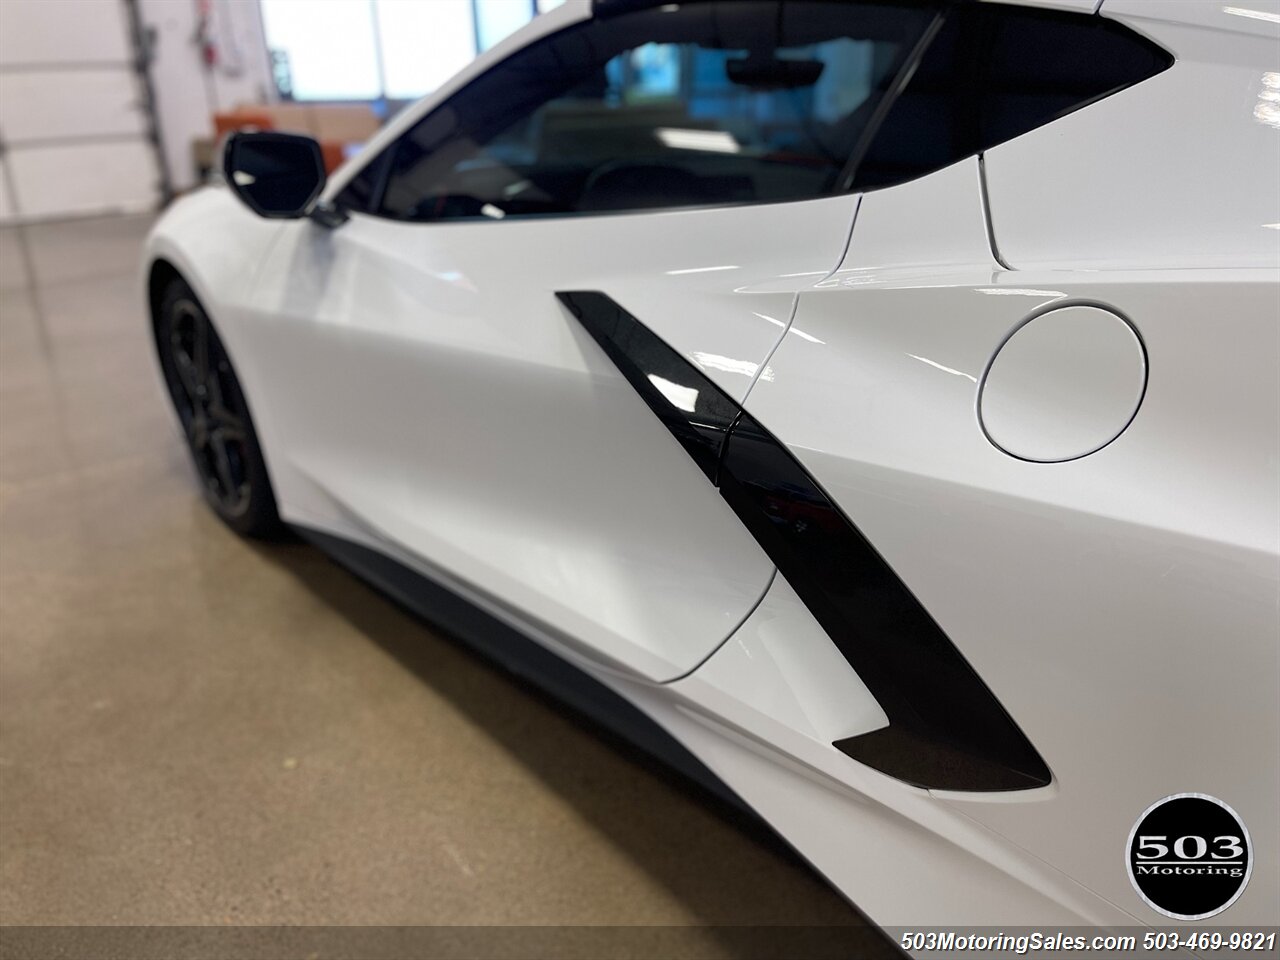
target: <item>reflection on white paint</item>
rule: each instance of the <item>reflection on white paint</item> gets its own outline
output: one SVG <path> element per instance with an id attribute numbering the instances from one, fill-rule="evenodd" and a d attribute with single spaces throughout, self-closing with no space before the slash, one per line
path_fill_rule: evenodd
<path id="1" fill-rule="evenodd" d="M 447 271 L 432 271 L 429 275 L 438 280 L 447 283 L 469 292 L 475 292 L 476 288 L 466 275 L 459 271 L 455 270 Z"/>
<path id="2" fill-rule="evenodd" d="M 695 412 L 698 393 L 697 389 L 680 385 L 651 373 L 647 378 L 661 394 L 676 408 L 690 413 Z"/>
<path id="3" fill-rule="evenodd" d="M 789 332 L 805 340 L 815 343 L 825 345 L 824 341 L 796 328 L 792 327 Z M 781 321 L 763 314 L 753 311 L 753 315 L 770 323 L 785 329 L 787 325 Z"/>
<path id="4" fill-rule="evenodd" d="M 1280 73 L 1272 72 L 1267 72 L 1262 75 L 1261 86 L 1253 113 L 1254 118 L 1260 122 L 1276 128 L 1280 128 Z"/>
<path id="5" fill-rule="evenodd" d="M 683 149 L 722 153 L 738 153 L 742 149 L 739 143 L 728 131 L 673 128 L 655 128 L 655 135 L 664 146 L 673 149 Z"/>
<path id="6" fill-rule="evenodd" d="M 696 363 L 705 368 L 744 375 L 748 377 L 753 377 L 758 369 L 759 364 L 745 360 L 738 360 L 720 355 L 696 351 L 691 355 Z"/>
<path id="7" fill-rule="evenodd" d="M 666 275 L 679 275 L 734 270 L 740 269 L 738 265 L 720 265 L 704 267 L 683 269 L 666 271 Z"/>
<path id="8" fill-rule="evenodd" d="M 838 286 L 847 287 L 879 283 L 882 279 L 878 270 L 871 268 L 860 268 L 846 273 L 842 272 L 838 277 L 834 277 L 817 285 L 820 288 L 829 286 L 833 284 Z"/>
<path id="9" fill-rule="evenodd" d="M 1222 9 L 1225 14 L 1263 21 L 1273 23 L 1280 23 L 1280 14 L 1246 8 L 1231 6 L 1224 6 Z"/>
<path id="10" fill-rule="evenodd" d="M 1280 223 L 1271 223 L 1267 224 L 1263 224 L 1262 227 L 1267 229 L 1280 230 Z"/>
<path id="11" fill-rule="evenodd" d="M 946 366 L 924 357 L 912 354 L 905 354 L 908 356 L 919 361 L 950 374 L 963 377 L 977 384 L 977 378 L 962 371 Z"/>
<path id="12" fill-rule="evenodd" d="M 1060 291 L 1044 290 L 1025 288 L 976 288 L 977 292 L 989 295 L 1014 295 L 1044 297 L 1063 297 L 1067 295 Z"/>

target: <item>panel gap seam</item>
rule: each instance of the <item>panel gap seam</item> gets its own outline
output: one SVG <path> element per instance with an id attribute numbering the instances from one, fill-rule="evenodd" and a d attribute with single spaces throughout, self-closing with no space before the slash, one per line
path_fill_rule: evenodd
<path id="1" fill-rule="evenodd" d="M 782 330 L 756 370 L 747 389 L 738 405 L 744 410 L 747 402 L 757 383 L 790 330 L 797 314 L 800 296 L 803 290 L 811 289 L 828 280 L 838 272 L 847 257 L 861 204 L 863 197 L 859 195 L 855 204 L 853 213 L 841 252 L 835 264 L 828 272 L 808 286 L 794 292 L 787 320 Z"/>
<path id="2" fill-rule="evenodd" d="M 665 686 L 676 683 L 687 678 L 695 673 L 719 651 L 736 634 L 755 613 L 763 603 L 771 590 L 778 575 L 778 570 L 775 564 L 772 569 L 761 593 L 745 614 L 708 653 L 686 672 L 677 676 L 661 682 L 659 686 Z"/>
<path id="3" fill-rule="evenodd" d="M 984 225 L 991 255 L 997 264 L 1005 270 L 1011 271 L 1015 269 L 1005 260 L 1000 251 L 997 243 L 991 207 L 984 152 L 977 154 L 980 198 L 983 210 Z"/>

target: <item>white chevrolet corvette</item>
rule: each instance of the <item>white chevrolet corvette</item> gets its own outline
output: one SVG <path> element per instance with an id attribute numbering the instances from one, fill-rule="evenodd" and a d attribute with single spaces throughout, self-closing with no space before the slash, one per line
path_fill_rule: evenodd
<path id="1" fill-rule="evenodd" d="M 238 133 L 224 147 L 225 182 L 176 202 L 151 233 L 144 268 L 160 363 L 209 504 L 234 530 L 252 537 L 290 526 L 391 595 L 754 810 L 878 924 L 1277 924 L 1280 915 L 1280 5 L 1149 0 L 1042 0 L 1038 3 L 574 0 L 535 21 L 398 117 L 326 183 L 315 142 L 285 133 Z"/>

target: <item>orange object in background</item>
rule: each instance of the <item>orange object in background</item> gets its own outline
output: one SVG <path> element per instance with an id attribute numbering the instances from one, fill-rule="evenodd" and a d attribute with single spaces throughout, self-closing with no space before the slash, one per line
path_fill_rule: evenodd
<path id="1" fill-rule="evenodd" d="M 329 140 L 320 141 L 323 162 L 326 174 L 330 174 L 345 160 L 345 144 Z"/>
<path id="2" fill-rule="evenodd" d="M 368 105 L 338 105 L 282 103 L 270 105 L 243 105 L 229 111 L 214 113 L 213 118 L 216 138 L 220 140 L 228 132 L 244 129 L 275 130 L 309 135 L 320 143 L 326 172 L 331 173 L 342 163 L 350 147 L 360 145 L 380 129 L 380 121 Z"/>
<path id="3" fill-rule="evenodd" d="M 229 132 L 249 128 L 261 130 L 270 130 L 275 129 L 274 119 L 268 112 L 251 109 L 239 108 L 232 111 L 218 112 L 213 115 L 216 140 L 220 140 Z"/>

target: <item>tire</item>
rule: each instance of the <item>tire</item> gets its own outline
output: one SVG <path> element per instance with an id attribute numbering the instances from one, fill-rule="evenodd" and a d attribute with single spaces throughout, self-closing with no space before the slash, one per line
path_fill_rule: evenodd
<path id="1" fill-rule="evenodd" d="M 165 288 L 155 320 L 156 343 L 164 380 L 184 434 L 204 495 L 213 510 L 232 530 L 245 537 L 271 539 L 283 530 L 267 470 L 245 396 L 225 349 L 213 325 L 188 283 L 176 278 Z"/>

